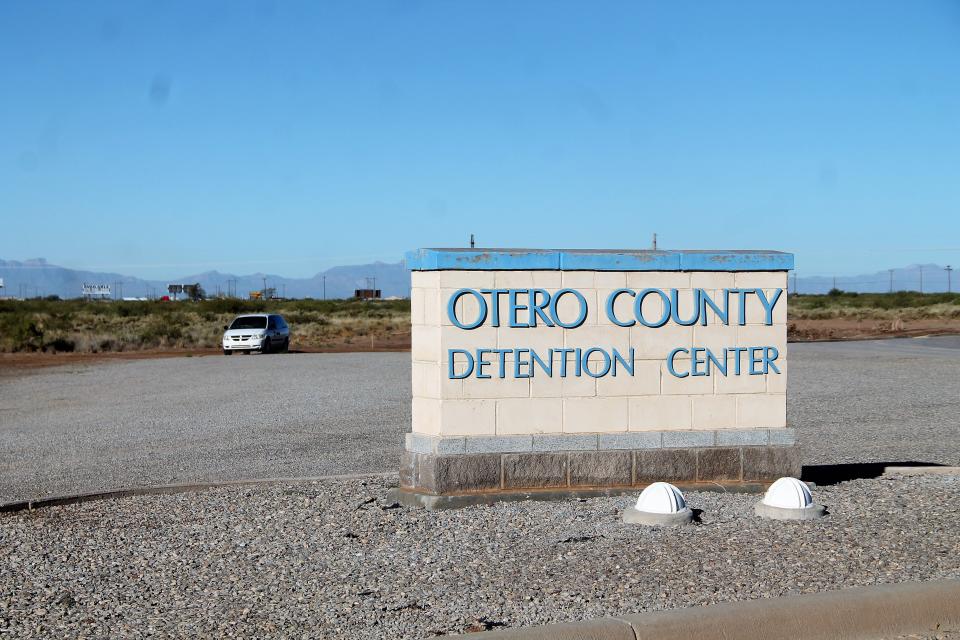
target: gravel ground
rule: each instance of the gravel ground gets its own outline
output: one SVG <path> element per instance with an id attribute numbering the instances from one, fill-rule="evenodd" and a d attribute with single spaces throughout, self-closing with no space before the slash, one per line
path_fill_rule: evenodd
<path id="1" fill-rule="evenodd" d="M 102 363 L 37 371 L 18 378 L 0 376 L 0 502 L 134 486 L 252 478 L 295 477 L 397 470 L 402 434 L 410 429 L 409 353 L 360 353 L 356 354 L 286 354 L 192 357 Z"/>
<path id="2" fill-rule="evenodd" d="M 131 636 L 414 638 L 505 626 L 522 626 L 890 582 L 960 578 L 960 528 L 956 516 L 960 477 L 867 478 L 815 489 L 813 496 L 831 512 L 824 520 L 805 522 L 773 522 L 753 516 L 754 495 L 689 492 L 688 504 L 702 511 L 700 524 L 678 529 L 645 528 L 621 523 L 622 510 L 634 499 L 628 496 L 550 503 L 516 503 L 443 512 L 399 508 L 384 501 L 389 481 L 379 479 L 302 483 L 244 489 L 226 488 L 194 494 L 139 497 L 0 515 L 0 637 Z"/>
<path id="3" fill-rule="evenodd" d="M 410 429 L 409 353 L 359 353 L 177 358 L 115 362 L 37 371 L 21 377 L 0 376 L 0 502 L 124 487 L 187 482 L 323 475 L 396 470 L 403 434 Z M 798 428 L 806 465 L 923 461 L 960 465 L 960 336 L 843 343 L 790 344 L 788 421 Z"/>
<path id="4" fill-rule="evenodd" d="M 960 466 L 960 336 L 853 342 L 789 344 L 788 422 L 797 427 L 805 465 L 877 462 L 932 462 Z"/>

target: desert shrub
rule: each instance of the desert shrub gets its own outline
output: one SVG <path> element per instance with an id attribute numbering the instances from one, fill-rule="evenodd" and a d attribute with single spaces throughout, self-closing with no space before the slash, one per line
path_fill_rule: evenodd
<path id="1" fill-rule="evenodd" d="M 144 326 L 140 333 L 140 339 L 142 343 L 153 346 L 180 339 L 183 335 L 180 322 L 173 322 L 162 319 L 153 319 Z"/>
<path id="2" fill-rule="evenodd" d="M 46 344 L 46 349 L 52 350 L 56 352 L 73 352 L 76 348 L 75 342 L 69 339 L 62 337 L 58 337 Z"/>
<path id="3" fill-rule="evenodd" d="M 98 341 L 94 350 L 96 352 L 104 352 L 123 351 L 123 344 L 116 339 L 108 337 L 109 338 L 102 338 Z"/>
<path id="4" fill-rule="evenodd" d="M 258 312 L 263 312 L 266 304 L 264 301 L 255 301 L 230 298 L 220 298 L 203 301 L 195 304 L 204 310 L 217 314 L 230 314 L 235 315 L 243 313 Z"/>
<path id="5" fill-rule="evenodd" d="M 834 290 L 825 295 L 795 295 L 790 298 L 791 309 L 816 309 L 828 307 L 834 308 L 895 310 L 902 309 L 911 309 L 949 305 L 960 305 L 960 293 L 922 293 L 911 291 L 899 291 L 891 293 L 859 293 Z"/>
<path id="6" fill-rule="evenodd" d="M 122 317 L 144 317 L 152 314 L 155 303 L 147 301 L 122 301 L 107 305 L 114 309 L 117 316 Z"/>
<path id="7" fill-rule="evenodd" d="M 15 318 L 5 328 L 4 334 L 9 336 L 9 340 L 13 351 L 37 351 L 43 348 L 44 331 L 41 322 L 30 316 L 25 315 Z"/>

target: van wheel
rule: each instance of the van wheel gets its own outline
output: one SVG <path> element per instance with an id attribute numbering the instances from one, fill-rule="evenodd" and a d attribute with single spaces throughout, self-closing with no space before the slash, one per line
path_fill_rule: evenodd
<path id="1" fill-rule="evenodd" d="M 269 339 L 265 339 L 261 344 L 261 349 L 260 347 L 261 354 L 265 354 L 269 353 L 271 345 Z"/>
<path id="2" fill-rule="evenodd" d="M 289 349 L 289 342 L 291 341 L 287 337 L 284 341 L 282 346 L 280 350 L 283 353 L 288 353 Z"/>
<path id="3" fill-rule="evenodd" d="M 225 356 L 229 356 L 232 355 L 233 351 L 232 350 L 224 349 L 223 352 Z"/>

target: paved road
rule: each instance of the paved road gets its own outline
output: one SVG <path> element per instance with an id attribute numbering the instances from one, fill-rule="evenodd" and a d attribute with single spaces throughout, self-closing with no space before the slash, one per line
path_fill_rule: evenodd
<path id="1" fill-rule="evenodd" d="M 117 362 L 50 369 L 18 378 L 0 376 L 0 502 L 117 487 L 258 477 L 281 477 L 395 470 L 404 432 L 409 430 L 409 355 L 405 353 L 361 353 L 179 358 Z M 920 461 L 960 464 L 960 337 L 790 345 L 788 420 L 799 429 L 806 464 Z"/>

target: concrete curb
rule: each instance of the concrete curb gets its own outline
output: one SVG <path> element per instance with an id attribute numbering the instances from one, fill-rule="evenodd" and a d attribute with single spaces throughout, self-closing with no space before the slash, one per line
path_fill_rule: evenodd
<path id="1" fill-rule="evenodd" d="M 946 475 L 960 475 L 960 467 L 954 466 L 886 466 L 882 475 L 885 477 L 898 476 Z"/>
<path id="2" fill-rule="evenodd" d="M 955 628 L 960 628 L 960 579 L 929 582 L 879 585 L 837 591 L 723 604 L 557 625 L 482 633 L 477 637 L 488 636 L 490 640 L 642 640 L 646 639 L 667 640 L 728 640 L 732 638 L 764 640 L 876 640 L 903 634 Z"/>
<path id="3" fill-rule="evenodd" d="M 201 491 L 225 487 L 262 485 L 333 480 L 346 480 L 370 478 L 383 478 L 397 476 L 396 472 L 383 472 L 379 473 L 347 474 L 320 476 L 274 478 L 262 479 L 247 479 L 201 483 L 172 484 L 110 490 L 79 494 L 49 497 L 35 500 L 18 501 L 0 504 L 0 513 L 6 513 L 102 500 L 148 495 L 170 494 Z"/>

